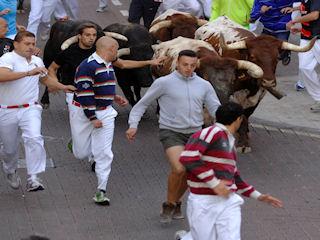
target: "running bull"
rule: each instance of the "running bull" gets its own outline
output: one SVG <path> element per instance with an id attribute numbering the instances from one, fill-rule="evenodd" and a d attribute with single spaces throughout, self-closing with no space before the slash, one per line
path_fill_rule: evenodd
<path id="1" fill-rule="evenodd" d="M 171 9 L 169 9 L 158 17 L 152 22 L 151 27 L 149 31 L 155 39 L 161 42 L 168 41 L 180 36 L 190 38 L 194 38 L 196 30 L 201 26 L 207 23 L 208 21 L 201 19 L 199 19 L 192 15 L 188 13 L 178 11 Z"/>
<path id="2" fill-rule="evenodd" d="M 297 52 L 302 52 L 309 51 L 313 46 L 316 39 L 311 40 L 309 45 L 302 47 L 286 42 L 282 41 L 271 36 L 266 35 L 256 36 L 251 32 L 244 28 L 240 25 L 233 22 L 228 18 L 223 16 L 198 28 L 195 34 L 195 38 L 206 41 L 211 44 L 218 53 L 224 57 L 231 57 L 237 59 L 247 60 L 260 66 L 263 71 L 263 76 L 257 80 L 246 74 L 239 76 L 242 82 L 250 86 L 250 91 L 246 91 L 249 89 L 243 89 L 239 92 L 244 100 L 252 99 L 244 105 L 242 104 L 245 108 L 245 117 L 239 132 L 243 136 L 238 144 L 242 149 L 243 152 L 248 152 L 250 151 L 248 135 L 249 131 L 248 124 L 248 118 L 254 111 L 257 106 L 258 102 L 262 99 L 266 92 L 266 90 L 279 99 L 283 98 L 283 94 L 275 89 L 276 85 L 276 78 L 275 74 L 280 52 L 284 50 L 289 50 Z M 237 103 L 239 100 L 234 99 Z"/>

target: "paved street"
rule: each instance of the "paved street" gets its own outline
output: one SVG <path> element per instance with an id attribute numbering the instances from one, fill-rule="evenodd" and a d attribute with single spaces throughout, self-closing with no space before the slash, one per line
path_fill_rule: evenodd
<path id="1" fill-rule="evenodd" d="M 19 173 L 23 180 L 23 187 L 18 190 L 12 190 L 6 183 L 2 172 L 0 172 L 0 213 L 1 217 L 0 232 L 0 240 L 18 240 L 31 234 L 38 233 L 47 236 L 52 240 L 150 240 L 172 240 L 176 230 L 188 228 L 187 220 L 174 221 L 171 225 L 164 226 L 159 223 L 160 206 L 166 195 L 166 179 L 168 168 L 158 136 L 158 126 L 154 105 L 148 109 L 149 118 L 141 122 L 137 138 L 134 143 L 128 143 L 125 137 L 129 107 L 123 108 L 116 107 L 119 113 L 117 118 L 113 149 L 115 157 L 107 192 L 112 204 L 108 207 L 101 207 L 94 204 L 92 200 L 96 185 L 96 178 L 89 168 L 89 162 L 76 160 L 66 147 L 70 134 L 67 111 L 63 93 L 53 96 L 50 109 L 43 111 L 43 134 L 45 138 L 48 159 L 52 159 L 54 167 L 50 167 L 42 176 L 46 188 L 43 192 L 25 193 L 26 169 L 19 169 Z M 320 135 L 316 123 L 320 116 L 311 114 L 305 109 L 310 100 L 306 93 L 302 93 L 305 106 L 299 105 L 299 94 L 286 104 L 281 103 L 277 104 L 268 99 L 260 106 L 251 126 L 252 153 L 239 156 L 239 168 L 243 178 L 256 187 L 259 191 L 272 194 L 283 200 L 284 209 L 276 209 L 247 198 L 243 208 L 242 240 L 318 240 L 320 235 L 320 187 L 318 183 L 320 164 L 319 154 L 320 150 Z M 104 26 L 114 22 L 127 22 L 121 11 L 128 9 L 128 0 L 120 0 L 124 5 L 115 5 L 119 1 L 110 1 L 110 11 L 97 15 L 95 11 L 96 5 L 95 1 L 78 0 L 81 4 L 81 15 L 85 19 L 91 19 Z M 287 70 L 281 66 L 278 73 L 286 84 L 286 89 L 292 93 L 291 87 L 295 80 L 297 62 L 295 58 Z M 299 116 L 300 121 L 290 120 L 290 103 L 304 112 L 304 117 Z M 26 21 L 26 16 L 18 16 L 22 21 Z M 309 119 L 313 119 L 315 123 L 308 125 Z"/>

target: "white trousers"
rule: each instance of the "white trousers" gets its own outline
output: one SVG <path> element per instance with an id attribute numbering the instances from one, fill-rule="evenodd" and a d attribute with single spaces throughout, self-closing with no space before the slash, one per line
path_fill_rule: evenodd
<path id="1" fill-rule="evenodd" d="M 64 18 L 65 16 L 69 16 L 70 18 L 70 20 L 78 20 L 79 6 L 78 0 L 58 0 L 55 10 L 54 15 L 56 19 Z M 70 17 L 66 10 L 67 9 L 68 9 L 70 13 Z"/>
<path id="2" fill-rule="evenodd" d="M 316 41 L 314 46 L 310 51 L 306 52 L 302 52 L 298 54 L 299 58 L 299 78 L 303 81 L 308 92 L 312 98 L 316 101 L 320 101 L 320 81 L 318 73 L 316 72 L 316 68 L 320 63 L 320 39 Z M 300 46 L 304 46 L 308 44 L 310 40 L 301 39 L 300 44 Z"/>
<path id="3" fill-rule="evenodd" d="M 13 109 L 0 109 L 0 139 L 2 140 L 3 148 L 3 168 L 5 173 L 13 173 L 17 168 L 19 153 L 19 142 L 20 138 L 19 133 L 19 128 L 21 131 L 24 144 L 27 169 L 28 175 L 34 175 L 45 171 L 46 163 L 46 153 L 44 147 L 44 141 L 41 132 L 41 119 L 42 107 L 39 105 L 33 105 L 27 108 Z"/>
<path id="4" fill-rule="evenodd" d="M 107 7 L 107 0 L 99 0 L 99 7 L 104 8 L 102 7 Z"/>
<path id="5" fill-rule="evenodd" d="M 102 121 L 104 127 L 100 128 L 94 128 L 93 125 L 85 115 L 83 109 L 79 107 L 73 105 L 69 105 L 70 121 L 71 131 L 72 135 L 73 149 L 73 153 L 76 158 L 81 159 L 89 158 L 92 154 L 96 163 L 95 168 L 95 172 L 97 177 L 98 183 L 98 189 L 102 190 L 106 190 L 108 180 L 111 170 L 111 164 L 113 159 L 112 144 L 114 132 L 114 122 L 117 112 L 110 106 L 104 110 L 96 111 L 97 118 Z"/>
<path id="6" fill-rule="evenodd" d="M 57 3 L 58 0 L 31 0 L 31 10 L 29 15 L 28 22 L 27 30 L 33 33 L 37 36 L 38 29 L 41 22 L 45 25 L 51 26 L 50 25 L 51 17 L 56 7 Z"/>
<path id="7" fill-rule="evenodd" d="M 181 240 L 240 240 L 241 238 L 240 232 L 241 224 L 241 206 L 244 201 L 239 195 L 233 193 L 227 198 L 221 197 L 219 196 L 203 195 L 194 194 L 190 193 L 188 198 L 187 207 L 187 214 L 190 230 Z"/>

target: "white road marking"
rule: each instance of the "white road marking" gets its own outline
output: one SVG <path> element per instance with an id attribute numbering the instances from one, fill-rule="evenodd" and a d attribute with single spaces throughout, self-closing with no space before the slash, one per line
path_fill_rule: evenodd
<path id="1" fill-rule="evenodd" d="M 124 16 L 126 17 L 129 16 L 128 10 L 120 10 L 120 13 Z"/>
<path id="2" fill-rule="evenodd" d="M 112 0 L 113 5 L 117 6 L 121 6 L 123 4 L 118 0 Z"/>

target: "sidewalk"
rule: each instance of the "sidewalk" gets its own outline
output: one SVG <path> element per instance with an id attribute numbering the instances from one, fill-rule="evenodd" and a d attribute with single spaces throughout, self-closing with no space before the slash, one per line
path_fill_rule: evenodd
<path id="1" fill-rule="evenodd" d="M 251 118 L 251 122 L 257 123 L 256 122 L 269 125 L 276 125 L 285 128 L 291 128 L 298 129 L 315 132 L 320 132 L 320 113 L 314 113 L 310 111 L 310 105 L 314 103 L 313 99 L 309 95 L 306 90 L 299 92 L 295 90 L 294 85 L 298 79 L 298 76 L 282 76 L 277 78 L 277 88 L 281 91 L 287 95 L 280 100 L 278 100 L 270 94 L 268 92 L 266 95 L 258 106 Z"/>

